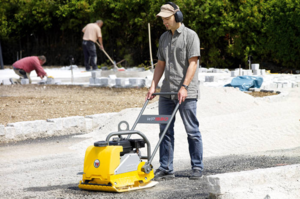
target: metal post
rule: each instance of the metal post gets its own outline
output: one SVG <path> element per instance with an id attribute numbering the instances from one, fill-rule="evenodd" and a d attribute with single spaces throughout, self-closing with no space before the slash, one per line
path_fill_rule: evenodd
<path id="1" fill-rule="evenodd" d="M 154 69 L 153 62 L 152 53 L 151 40 L 151 36 L 150 23 L 148 23 L 148 28 L 149 42 L 149 49 L 150 53 L 151 67 L 152 71 Z"/>
<path id="2" fill-rule="evenodd" d="M 71 74 L 71 83 L 73 84 L 74 79 L 73 72 L 73 71 L 74 57 L 72 56 L 71 55 L 70 60 Z"/>
<path id="3" fill-rule="evenodd" d="M 4 69 L 3 58 L 2 54 L 1 41 L 0 42 L 0 69 Z"/>
<path id="4" fill-rule="evenodd" d="M 73 75 L 73 68 L 71 64 L 71 82 L 73 85 L 73 78 L 74 80 Z"/>
<path id="5" fill-rule="evenodd" d="M 251 70 L 251 61 L 249 61 L 249 70 Z"/>
<path id="6" fill-rule="evenodd" d="M 248 55 L 248 59 L 249 67 L 249 71 L 251 69 L 252 57 L 252 55 Z"/>

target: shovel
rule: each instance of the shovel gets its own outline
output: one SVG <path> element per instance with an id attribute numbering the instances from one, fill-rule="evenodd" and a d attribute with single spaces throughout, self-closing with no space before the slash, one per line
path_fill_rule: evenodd
<path id="1" fill-rule="evenodd" d="M 99 46 L 100 50 L 102 50 L 106 56 L 107 56 L 114 66 L 114 70 L 115 69 L 119 71 L 122 70 L 118 68 L 116 64 L 107 53 L 104 49 L 101 49 L 100 45 L 96 40 L 96 44 Z"/>

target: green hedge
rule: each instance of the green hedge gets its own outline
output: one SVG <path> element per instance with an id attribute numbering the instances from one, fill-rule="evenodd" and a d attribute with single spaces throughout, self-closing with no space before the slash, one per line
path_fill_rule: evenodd
<path id="1" fill-rule="evenodd" d="M 104 23 L 102 30 L 105 49 L 117 62 L 127 57 L 132 57 L 136 66 L 142 63 L 149 64 L 148 23 L 152 24 L 151 29 L 153 56 L 155 60 L 159 36 L 165 31 L 160 18 L 155 17 L 164 1 L 158 0 L 46 0 L 0 0 L 0 11 L 1 15 L 0 22 L 0 33 L 3 55 L 5 64 L 10 64 L 16 60 L 16 52 L 22 51 L 23 57 L 35 54 L 45 54 L 48 59 L 47 65 L 60 65 L 67 64 L 68 56 L 73 55 L 77 64 L 83 64 L 83 55 L 81 47 L 82 29 L 87 23 L 94 22 L 98 19 L 102 19 Z M 254 58 L 253 62 L 271 62 L 280 66 L 292 68 L 299 68 L 300 54 L 299 46 L 300 42 L 300 0 L 178 0 L 176 1 L 184 15 L 184 24 L 197 32 L 201 41 L 201 65 L 209 67 L 236 68 L 238 64 L 247 65 L 247 58 L 250 53 Z M 98 57 L 101 62 L 105 62 L 107 58 L 98 50 Z"/>

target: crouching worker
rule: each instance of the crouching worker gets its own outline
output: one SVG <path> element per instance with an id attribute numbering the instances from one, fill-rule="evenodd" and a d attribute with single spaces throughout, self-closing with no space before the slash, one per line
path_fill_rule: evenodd
<path id="1" fill-rule="evenodd" d="M 26 57 L 17 61 L 12 65 L 15 73 L 21 77 L 19 79 L 11 78 L 10 79 L 11 83 L 14 84 L 21 84 L 21 80 L 22 78 L 29 79 L 29 83 L 31 84 L 32 82 L 30 76 L 31 71 L 35 70 L 38 76 L 42 79 L 46 76 L 47 76 L 47 74 L 44 70 L 42 66 L 46 61 L 46 57 L 42 55 L 43 56 L 34 56 Z"/>

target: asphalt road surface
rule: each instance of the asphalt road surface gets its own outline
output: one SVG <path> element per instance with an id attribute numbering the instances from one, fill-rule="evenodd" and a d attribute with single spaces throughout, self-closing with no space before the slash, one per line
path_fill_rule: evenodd
<path id="1" fill-rule="evenodd" d="M 175 162 L 175 180 L 162 181 L 154 187 L 147 189 L 123 193 L 113 193 L 90 191 L 82 190 L 78 188 L 78 184 L 82 177 L 76 173 L 82 172 L 84 155 L 75 150 L 68 149 L 70 146 L 84 140 L 84 139 L 71 136 L 64 136 L 47 139 L 41 139 L 25 141 L 14 144 L 4 144 L 0 146 L 0 176 L 1 182 L 0 186 L 1 198 L 21 198 L 25 199 L 36 198 L 133 198 L 196 198 L 201 199 L 208 198 L 209 194 L 207 185 L 205 181 L 205 176 L 222 173 L 233 172 L 293 164 L 299 164 L 300 160 L 300 147 L 288 150 L 272 151 L 261 153 L 241 155 L 234 155 L 222 157 L 206 158 L 204 162 L 205 169 L 204 174 L 204 178 L 198 181 L 189 180 L 190 170 L 190 164 L 189 159 L 182 160 Z"/>

